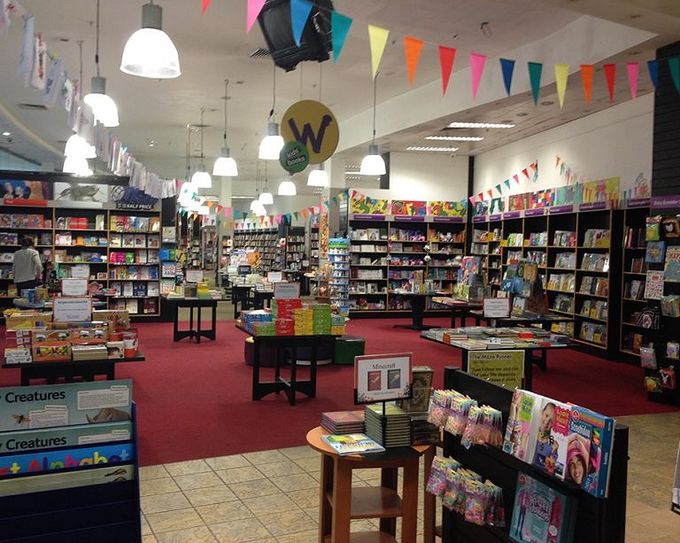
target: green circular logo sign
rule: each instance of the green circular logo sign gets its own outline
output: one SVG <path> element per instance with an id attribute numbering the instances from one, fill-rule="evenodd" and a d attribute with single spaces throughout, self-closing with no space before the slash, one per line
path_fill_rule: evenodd
<path id="1" fill-rule="evenodd" d="M 305 145 L 297 141 L 290 141 L 284 145 L 280 153 L 279 160 L 282 167 L 287 171 L 291 173 L 298 173 L 304 170 L 309 163 L 309 154 Z"/>

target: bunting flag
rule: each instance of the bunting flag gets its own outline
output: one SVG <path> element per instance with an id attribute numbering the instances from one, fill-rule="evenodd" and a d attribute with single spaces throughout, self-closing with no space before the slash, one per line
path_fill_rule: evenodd
<path id="1" fill-rule="evenodd" d="M 477 196 L 478 200 L 480 201 L 484 201 L 484 192 L 480 192 Z"/>
<path id="2" fill-rule="evenodd" d="M 515 60 L 509 59 L 500 58 L 500 61 L 504 84 L 507 96 L 510 96 L 511 92 L 511 87 L 513 75 L 515 64 Z"/>
<path id="3" fill-rule="evenodd" d="M 371 56 L 372 78 L 376 77 L 381 60 L 389 35 L 389 30 L 373 25 L 368 25 L 369 42 L 370 44 Z"/>
<path id="4" fill-rule="evenodd" d="M 580 67 L 583 86 L 584 92 L 584 96 L 586 104 L 590 103 L 592 95 L 592 85 L 594 70 L 594 66 L 590 64 L 582 64 Z"/>
<path id="5" fill-rule="evenodd" d="M 675 56 L 668 59 L 669 71 L 675 88 L 678 93 L 680 93 L 680 57 Z"/>
<path id="6" fill-rule="evenodd" d="M 528 68 L 531 88 L 534 104 L 537 105 L 540 95 L 540 91 L 542 71 L 543 64 L 534 62 L 528 62 Z"/>
<path id="7" fill-rule="evenodd" d="M 647 62 L 647 67 L 650 78 L 655 90 L 656 90 L 658 82 L 658 60 L 651 60 Z"/>
<path id="8" fill-rule="evenodd" d="M 638 88 L 639 66 L 639 62 L 628 62 L 626 66 L 629 85 L 632 100 L 635 100 L 637 96 Z"/>
<path id="9" fill-rule="evenodd" d="M 488 189 L 487 192 L 488 195 L 491 200 L 493 197 L 493 193 L 492 189 Z"/>
<path id="10" fill-rule="evenodd" d="M 608 63 L 603 65 L 609 96 L 609 100 L 612 104 L 614 100 L 614 94 L 616 71 L 616 64 L 612 63 Z"/>
<path id="11" fill-rule="evenodd" d="M 456 49 L 439 45 L 438 50 L 439 48 L 439 55 L 441 71 L 443 95 L 446 95 L 450 77 L 452 72 L 456 54 Z"/>
<path id="12" fill-rule="evenodd" d="M 561 110 L 563 107 L 566 90 L 568 76 L 569 74 L 569 64 L 556 64 L 554 68 L 555 72 L 555 78 L 558 97 L 559 104 Z"/>
<path id="13" fill-rule="evenodd" d="M 555 156 L 556 160 L 555 167 L 557 168 L 559 166 L 561 159 L 558 155 Z"/>
<path id="14" fill-rule="evenodd" d="M 295 43 L 299 48 L 302 35 L 312 9 L 312 3 L 307 0 L 290 0 L 290 5 L 291 27 Z"/>
<path id="15" fill-rule="evenodd" d="M 477 197 L 474 195 L 473 195 L 468 198 L 470 202 L 470 204 L 473 204 L 473 206 Z"/>
<path id="16" fill-rule="evenodd" d="M 202 14 L 206 14 L 205 13 L 210 5 L 211 4 L 211 0 L 201 0 L 201 8 Z"/>
<path id="17" fill-rule="evenodd" d="M 308 211 L 307 209 L 303 209 L 301 212 L 304 219 L 306 219 L 308 215 Z"/>
<path id="18" fill-rule="evenodd" d="M 511 187 L 510 180 L 508 179 L 507 178 L 504 182 L 505 185 L 507 189 L 510 189 Z"/>
<path id="19" fill-rule="evenodd" d="M 259 14 L 264 6 L 266 0 L 248 0 L 247 9 L 246 29 L 248 33 L 251 29 Z"/>
<path id="20" fill-rule="evenodd" d="M 409 84 L 413 85 L 415 77 L 415 73 L 424 43 L 423 41 L 411 36 L 404 36 L 404 43 L 405 57 L 408 73 Z"/>
<path id="21" fill-rule="evenodd" d="M 538 164 L 536 160 L 529 165 L 530 168 L 534 170 L 535 173 L 537 173 L 538 169 Z"/>
<path id="22" fill-rule="evenodd" d="M 530 176 L 528 172 L 528 168 L 524 168 L 523 170 L 522 168 L 522 172 L 526 177 L 528 181 L 530 178 Z"/>
<path id="23" fill-rule="evenodd" d="M 336 64 L 340 56 L 349 31 L 352 24 L 352 19 L 333 10 L 331 13 L 331 28 L 333 56 L 333 62 Z"/>
<path id="24" fill-rule="evenodd" d="M 520 177 L 516 174 L 514 174 L 513 177 L 514 181 L 518 184 L 520 183 L 519 178 Z"/>
<path id="25" fill-rule="evenodd" d="M 469 56 L 470 62 L 472 90 L 473 99 L 476 99 L 482 75 L 484 70 L 485 64 L 487 58 L 486 55 L 473 52 Z"/>
<path id="26" fill-rule="evenodd" d="M 501 194 L 502 196 L 502 186 L 503 185 L 499 184 L 495 186 L 496 189 L 500 196 Z"/>

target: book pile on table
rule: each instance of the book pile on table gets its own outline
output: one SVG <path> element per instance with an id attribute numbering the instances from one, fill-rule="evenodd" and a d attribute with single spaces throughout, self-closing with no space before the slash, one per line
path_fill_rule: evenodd
<path id="1" fill-rule="evenodd" d="M 428 416 L 428 413 L 418 414 L 412 414 L 410 415 L 411 423 L 411 442 L 413 445 L 426 444 L 437 444 L 440 440 L 440 431 L 438 427 L 427 420 Z"/>
<path id="2" fill-rule="evenodd" d="M 355 411 L 349 411 L 327 412 L 322 413 L 321 426 L 331 434 L 355 434 L 364 432 L 364 412 L 360 410 Z"/>
<path id="3" fill-rule="evenodd" d="M 374 404 L 365 406 L 365 434 L 386 448 L 411 446 L 410 425 L 410 418 L 407 412 L 395 405 L 389 404 L 385 404 L 383 416 L 383 404 Z"/>
<path id="4" fill-rule="evenodd" d="M 499 328 L 475 326 L 450 329 L 432 329 L 422 332 L 421 336 L 439 342 L 470 350 L 535 348 L 546 347 L 560 347 L 571 343 L 567 335 L 553 333 L 533 326 L 515 327 L 499 327 Z"/>

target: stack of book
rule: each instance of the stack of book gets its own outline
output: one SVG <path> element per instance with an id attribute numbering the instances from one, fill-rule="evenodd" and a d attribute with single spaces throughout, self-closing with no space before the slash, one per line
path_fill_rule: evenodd
<path id="1" fill-rule="evenodd" d="M 383 404 L 374 404 L 365 406 L 365 434 L 386 448 L 411 446 L 410 425 L 410 418 L 407 412 L 395 405 L 385 404 L 383 413 Z"/>
<path id="2" fill-rule="evenodd" d="M 103 360 L 108 359 L 108 351 L 105 345 L 73 345 L 71 349 L 72 354 L 72 358 L 74 361 L 97 360 Z"/>
<path id="3" fill-rule="evenodd" d="M 322 413 L 321 426 L 331 434 L 352 434 L 364 432 L 364 412 L 360 410 L 356 411 L 349 411 L 327 412 Z"/>

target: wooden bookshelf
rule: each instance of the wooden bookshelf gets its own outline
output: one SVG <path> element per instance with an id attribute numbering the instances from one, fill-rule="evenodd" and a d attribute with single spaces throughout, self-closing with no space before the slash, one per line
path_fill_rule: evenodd
<path id="1" fill-rule="evenodd" d="M 261 229 L 240 230 L 234 231 L 233 244 L 233 249 L 252 249 L 260 254 L 261 271 L 265 272 L 273 270 L 278 254 L 278 230 L 275 228 L 263 228 Z"/>

